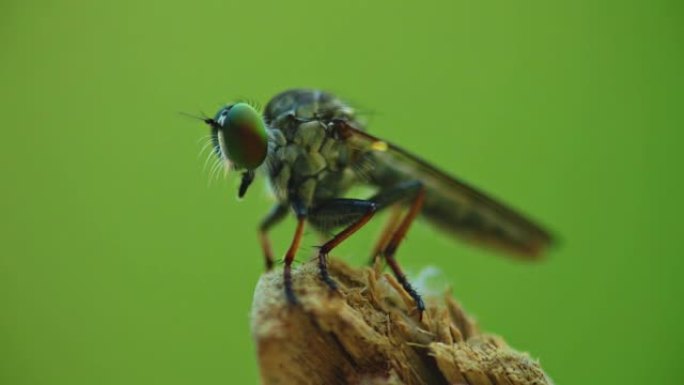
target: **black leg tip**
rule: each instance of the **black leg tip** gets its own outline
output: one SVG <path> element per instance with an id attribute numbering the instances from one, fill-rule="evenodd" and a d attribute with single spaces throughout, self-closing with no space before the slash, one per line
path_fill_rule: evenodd
<path id="1" fill-rule="evenodd" d="M 320 276 L 323 281 L 328 287 L 332 292 L 337 292 L 337 284 L 330 276 L 327 267 L 327 252 L 322 246 L 319 252 L 319 270 Z"/>
<path id="2" fill-rule="evenodd" d="M 329 274 L 327 270 L 328 269 L 321 269 L 320 274 L 321 280 L 324 282 L 331 292 L 337 292 L 338 287 L 337 283 Z"/>
<path id="3" fill-rule="evenodd" d="M 421 297 L 417 294 L 415 295 L 417 296 L 412 299 L 417 302 L 416 303 L 416 307 L 418 310 L 418 318 L 420 318 L 420 320 L 423 320 L 423 313 L 425 313 L 425 303 Z"/>
<path id="4" fill-rule="evenodd" d="M 416 295 L 414 298 L 415 303 L 416 301 L 416 306 L 419 312 L 423 313 L 426 309 L 426 307 L 422 298 L 417 294 Z"/>
<path id="5" fill-rule="evenodd" d="M 424 302 L 420 296 L 414 291 L 411 295 L 414 300 L 418 314 L 419 320 L 422 321 L 424 312 L 425 312 L 426 308 Z"/>
<path id="6" fill-rule="evenodd" d="M 338 290 L 338 286 L 336 282 L 329 276 L 326 276 L 322 277 L 323 280 L 328 287 L 331 292 L 337 292 Z"/>
<path id="7" fill-rule="evenodd" d="M 286 287 L 285 290 L 285 296 L 287 301 L 289 305 L 295 306 L 299 304 L 297 297 L 291 287 Z"/>
<path id="8" fill-rule="evenodd" d="M 420 319 L 422 320 L 422 316 L 426 308 L 425 304 L 422 298 L 415 289 L 411 285 L 405 278 L 401 280 L 402 285 L 406 291 L 411 297 L 414 301 L 419 314 Z"/>

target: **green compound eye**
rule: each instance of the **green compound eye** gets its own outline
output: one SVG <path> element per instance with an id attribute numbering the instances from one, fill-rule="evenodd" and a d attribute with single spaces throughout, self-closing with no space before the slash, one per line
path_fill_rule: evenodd
<path id="1" fill-rule="evenodd" d="M 265 124 L 261 116 L 253 107 L 246 103 L 237 103 L 220 110 L 216 116 L 215 121 L 218 127 L 218 138 L 221 151 L 234 165 L 238 169 L 246 169 L 251 170 L 256 168 L 262 164 L 267 154 L 268 142 Z"/>

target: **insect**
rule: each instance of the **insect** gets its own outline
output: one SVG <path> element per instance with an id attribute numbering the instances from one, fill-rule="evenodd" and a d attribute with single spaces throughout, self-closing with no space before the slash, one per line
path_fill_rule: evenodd
<path id="1" fill-rule="evenodd" d="M 510 254 L 530 259 L 540 256 L 552 242 L 552 237 L 546 230 L 520 214 L 396 145 L 367 133 L 351 107 L 330 93 L 318 90 L 294 89 L 279 93 L 269 101 L 261 115 L 247 103 L 237 103 L 221 108 L 213 119 L 203 119 L 210 127 L 214 150 L 223 163 L 243 172 L 238 195 L 244 196 L 259 169 L 266 173 L 278 202 L 262 221 L 258 230 L 267 270 L 275 263 L 267 232 L 291 212 L 296 216 L 297 223 L 293 238 L 284 258 L 284 291 L 289 303 L 298 303 L 293 288 L 291 267 L 306 225 L 310 225 L 321 234 L 333 234 L 318 250 L 318 264 L 321 278 L 332 291 L 338 286 L 328 273 L 327 259 L 330 252 L 366 224 L 379 211 L 390 207 L 406 209 L 402 217 L 393 215 L 372 253 L 372 260 L 383 258 L 405 290 L 414 300 L 420 315 L 426 309 L 422 298 L 409 282 L 395 258 L 396 251 L 415 218 L 420 214 L 438 228 L 455 237 Z M 374 196 L 361 199 L 344 198 L 346 192 L 355 185 L 370 185 L 378 191 Z"/>

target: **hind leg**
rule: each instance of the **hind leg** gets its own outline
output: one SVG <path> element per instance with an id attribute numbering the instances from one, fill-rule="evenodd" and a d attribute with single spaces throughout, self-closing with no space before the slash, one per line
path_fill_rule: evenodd
<path id="1" fill-rule="evenodd" d="M 412 202 L 409 210 L 399 225 L 389 241 L 382 254 L 393 272 L 398 281 L 406 291 L 414 300 L 420 316 L 422 319 L 422 314 L 425 309 L 425 305 L 421 297 L 408 281 L 404 273 L 395 258 L 395 254 L 398 247 L 408 231 L 412 223 L 421 210 L 425 197 L 425 189 L 421 187 L 418 191 Z"/>

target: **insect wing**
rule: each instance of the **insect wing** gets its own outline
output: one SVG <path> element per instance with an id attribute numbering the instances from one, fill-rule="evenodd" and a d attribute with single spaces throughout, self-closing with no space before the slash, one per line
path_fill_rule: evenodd
<path id="1" fill-rule="evenodd" d="M 429 221 L 443 230 L 457 237 L 481 246 L 493 248 L 511 255 L 529 259 L 539 258 L 552 242 L 552 236 L 543 228 L 517 212 L 467 184 L 447 174 L 407 151 L 389 142 L 366 133 L 347 124 L 343 124 L 339 135 L 352 146 L 371 156 L 375 164 L 373 179 L 381 185 L 408 180 L 421 180 L 427 191 L 422 213 Z"/>

